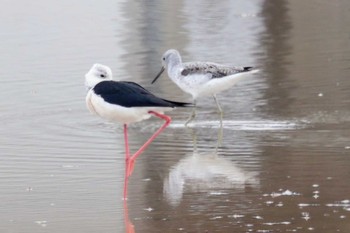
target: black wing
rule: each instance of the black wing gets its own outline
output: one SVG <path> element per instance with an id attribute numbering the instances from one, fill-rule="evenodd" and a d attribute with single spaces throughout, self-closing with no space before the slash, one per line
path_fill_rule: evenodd
<path id="1" fill-rule="evenodd" d="M 166 100 L 158 97 L 154 95 L 150 92 L 141 86 L 135 83 L 131 82 L 124 82 L 108 81 L 104 81 L 97 84 L 93 89 L 95 93 L 103 98 L 106 102 L 126 107 L 180 107 L 190 105 L 187 103 L 175 102 Z"/>

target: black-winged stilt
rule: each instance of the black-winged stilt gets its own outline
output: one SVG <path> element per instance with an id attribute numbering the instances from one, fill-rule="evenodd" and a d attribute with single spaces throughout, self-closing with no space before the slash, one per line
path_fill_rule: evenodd
<path id="1" fill-rule="evenodd" d="M 250 74 L 259 71 L 250 67 L 237 67 L 230 65 L 223 65 L 211 62 L 191 62 L 183 63 L 180 55 L 178 51 L 174 49 L 170 49 L 163 54 L 162 59 L 162 66 L 161 70 L 157 75 L 152 82 L 152 84 L 158 79 L 165 69 L 167 69 L 168 77 L 175 83 L 185 92 L 191 94 L 195 104 L 197 99 L 198 98 L 204 96 L 213 96 L 217 106 L 220 116 L 220 124 L 222 127 L 222 118 L 223 112 L 215 95 L 220 92 L 228 89 L 234 85 L 243 78 L 246 74 Z M 191 115 L 184 125 L 186 125 L 195 118 L 195 107 Z"/>
<path id="2" fill-rule="evenodd" d="M 132 172 L 134 167 L 134 163 L 136 159 L 157 136 L 168 126 L 171 121 L 170 117 L 162 113 L 165 111 L 169 111 L 176 107 L 183 107 L 190 106 L 193 104 L 165 100 L 154 95 L 136 83 L 123 81 L 112 81 L 112 72 L 109 67 L 99 64 L 94 64 L 85 76 L 85 84 L 88 89 L 86 100 L 87 108 L 93 113 L 103 118 L 113 122 L 120 122 L 124 124 L 125 156 L 126 167 L 125 172 L 124 195 L 125 199 L 127 196 L 128 179 Z M 135 154 L 131 155 L 129 150 L 127 129 L 128 123 L 138 122 L 150 118 L 151 116 L 155 116 L 165 120 L 164 124 L 146 141 L 144 145 L 139 148 Z"/>

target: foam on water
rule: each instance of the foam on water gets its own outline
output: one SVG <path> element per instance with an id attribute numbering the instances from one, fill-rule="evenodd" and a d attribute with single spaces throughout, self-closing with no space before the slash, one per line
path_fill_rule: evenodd
<path id="1" fill-rule="evenodd" d="M 300 121 L 292 121 L 284 120 L 286 121 L 263 120 L 253 120 L 249 121 L 237 120 L 223 120 L 223 128 L 226 129 L 236 130 L 249 131 L 273 131 L 292 130 L 304 128 L 307 126 L 306 122 Z M 193 124 L 192 122 L 188 124 L 189 127 L 198 128 L 220 128 L 220 122 L 217 120 L 210 121 L 195 121 Z M 174 128 L 181 128 L 185 127 L 183 122 L 174 121 L 168 126 Z"/>

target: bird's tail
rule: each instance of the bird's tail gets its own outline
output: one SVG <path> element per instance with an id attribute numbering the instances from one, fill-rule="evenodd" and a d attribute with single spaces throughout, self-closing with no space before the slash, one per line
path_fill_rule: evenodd
<path id="1" fill-rule="evenodd" d="M 166 101 L 172 105 L 172 107 L 193 107 L 194 105 L 194 103 L 177 102 L 175 102 L 177 101 L 164 100 Z"/>
<path id="2" fill-rule="evenodd" d="M 259 69 L 257 69 L 253 67 L 243 67 L 242 73 L 243 72 L 255 73 L 259 72 Z"/>

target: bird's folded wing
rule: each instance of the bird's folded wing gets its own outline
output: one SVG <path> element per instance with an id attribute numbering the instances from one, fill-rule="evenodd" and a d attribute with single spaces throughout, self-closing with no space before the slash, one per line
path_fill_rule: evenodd
<path id="1" fill-rule="evenodd" d="M 216 64 L 218 63 L 204 62 L 193 62 L 189 63 L 184 63 L 183 65 L 183 69 L 181 73 L 182 76 L 195 75 L 195 74 L 202 75 L 205 77 L 205 75 L 209 75 L 211 79 L 212 78 L 219 78 L 235 74 L 237 73 L 249 71 L 248 68 L 250 69 L 252 67 L 238 67 L 226 65 Z"/>
<path id="2" fill-rule="evenodd" d="M 157 97 L 138 84 L 131 82 L 102 81 L 94 87 L 94 93 L 102 97 L 105 101 L 111 104 L 119 105 L 125 107 L 174 107 L 174 104 L 163 99 Z"/>

